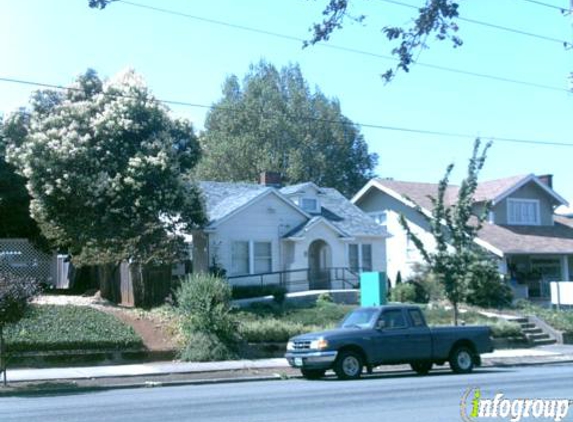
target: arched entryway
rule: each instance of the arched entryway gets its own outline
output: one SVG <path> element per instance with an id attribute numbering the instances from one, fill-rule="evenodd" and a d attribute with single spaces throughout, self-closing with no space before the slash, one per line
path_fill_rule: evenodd
<path id="1" fill-rule="evenodd" d="M 309 268 L 309 287 L 311 290 L 322 289 L 330 289 L 330 269 L 332 266 L 332 254 L 331 249 L 327 242 L 321 239 L 316 239 L 309 246 L 308 252 Z"/>

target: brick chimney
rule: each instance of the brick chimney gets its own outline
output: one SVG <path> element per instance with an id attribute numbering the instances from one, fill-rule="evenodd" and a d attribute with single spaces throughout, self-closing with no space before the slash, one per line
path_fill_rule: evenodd
<path id="1" fill-rule="evenodd" d="M 260 173 L 260 175 L 259 184 L 270 187 L 278 188 L 282 187 L 282 179 L 281 174 L 277 172 L 267 171 L 264 171 Z"/>
<path id="2" fill-rule="evenodd" d="M 544 175 L 538 175 L 537 177 L 539 180 L 550 188 L 552 189 L 553 187 L 553 175 L 551 174 L 546 174 Z"/>

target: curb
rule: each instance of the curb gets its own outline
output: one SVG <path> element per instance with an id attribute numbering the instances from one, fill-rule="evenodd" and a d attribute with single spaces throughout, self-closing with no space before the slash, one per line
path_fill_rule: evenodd
<path id="1" fill-rule="evenodd" d="M 284 376 L 277 373 L 271 375 L 251 376 L 244 376 L 225 378 L 204 378 L 181 380 L 131 382 L 100 385 L 72 386 L 68 384 L 74 384 L 77 380 L 69 380 L 65 386 L 58 387 L 57 383 L 65 380 L 46 381 L 41 384 L 54 384 L 54 388 L 36 388 L 32 386 L 12 391 L 0 389 L 0 397 L 37 396 L 44 396 L 58 394 L 83 393 L 112 390 L 170 387 L 193 385 L 208 385 L 271 381 L 281 381 L 293 379 L 302 379 L 300 375 L 290 375 Z M 481 368 L 497 368 L 522 367 L 567 364 L 573 363 L 573 356 L 566 356 L 562 355 L 554 360 L 545 359 L 541 360 L 506 362 L 500 360 L 492 362 L 484 361 Z M 412 371 L 409 369 L 376 370 L 373 375 L 380 375 L 390 373 L 398 374 Z M 282 367 L 264 369 L 280 371 L 286 369 Z M 129 379 L 132 376 L 124 376 Z M 105 381 L 106 378 L 99 378 Z"/>

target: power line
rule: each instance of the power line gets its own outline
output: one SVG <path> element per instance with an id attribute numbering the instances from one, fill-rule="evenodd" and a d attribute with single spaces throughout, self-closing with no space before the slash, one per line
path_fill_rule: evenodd
<path id="1" fill-rule="evenodd" d="M 420 129 L 379 124 L 363 123 L 354 122 L 321 118 L 310 116 L 291 116 L 294 120 L 315 121 L 339 124 L 345 126 L 361 127 L 380 130 L 410 133 L 416 133 L 425 135 L 445 137 L 474 139 L 478 136 L 472 134 Z M 483 136 L 483 138 L 499 142 L 549 146 L 568 147 L 573 147 L 573 143 L 550 141 L 490 136 Z M 78 92 L 82 92 L 82 88 L 66 87 L 59 85 L 0 76 L 0 82 L 10 83 L 34 86 Z M 209 109 L 210 110 L 224 110 L 234 112 L 239 112 L 236 108 L 208 105 L 174 100 L 154 99 L 160 103 L 188 107 Z M 103 92 L 100 94 L 117 98 L 135 98 L 137 97 L 118 93 L 109 93 Z"/>
<path id="2" fill-rule="evenodd" d="M 507 27 L 482 21 L 471 19 L 458 16 L 456 19 L 458 20 L 499 30 L 517 34 L 531 37 L 547 41 L 558 43 L 562 45 L 567 49 L 573 47 L 572 43 L 564 40 L 551 37 L 539 34 L 533 33 L 518 29 L 514 28 Z M 419 10 L 419 7 L 399 1 L 395 0 L 380 0 L 380 1 L 414 9 Z"/>
<path id="3" fill-rule="evenodd" d="M 118 3 L 122 3 L 126 5 L 184 18 L 250 32 L 297 42 L 303 43 L 305 39 L 293 36 L 232 23 L 202 17 L 185 13 L 162 8 L 135 3 L 127 0 L 117 0 Z M 469 71 L 421 62 L 416 62 L 417 66 L 430 68 L 442 71 L 493 80 L 500 82 L 510 83 L 547 90 L 569 93 L 568 89 L 559 87 L 493 75 Z M 320 47 L 376 58 L 392 61 L 400 61 L 396 57 L 375 53 L 354 48 L 341 46 L 329 43 L 323 44 L 315 44 Z"/>
<path id="4" fill-rule="evenodd" d="M 570 9 L 557 6 L 551 4 L 536 0 L 521 0 L 523 1 L 535 4 L 549 8 L 555 9 L 561 11 L 562 15 L 570 12 Z"/>

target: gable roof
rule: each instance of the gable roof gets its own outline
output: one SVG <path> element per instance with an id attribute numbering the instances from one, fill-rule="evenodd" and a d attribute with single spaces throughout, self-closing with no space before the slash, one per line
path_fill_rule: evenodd
<path id="1" fill-rule="evenodd" d="M 303 215 L 310 219 L 310 216 L 285 197 L 277 190 L 273 188 L 257 184 L 224 182 L 200 181 L 197 184 L 201 191 L 205 206 L 208 222 L 207 227 L 214 227 L 220 223 L 264 196 L 269 194 L 273 194 Z"/>
<path id="2" fill-rule="evenodd" d="M 330 221 L 322 216 L 313 216 L 310 220 L 296 227 L 283 236 L 284 238 L 292 240 L 300 239 L 304 238 L 304 235 L 314 227 L 319 224 L 324 224 L 336 233 L 343 238 L 352 238 L 349 235 L 341 230 Z"/>
<path id="3" fill-rule="evenodd" d="M 311 187 L 312 188 L 319 193 L 321 193 L 322 189 L 312 182 L 303 182 L 305 183 L 301 183 L 293 185 L 286 186 L 280 189 L 281 193 L 288 196 L 302 192 L 307 188 Z"/>

